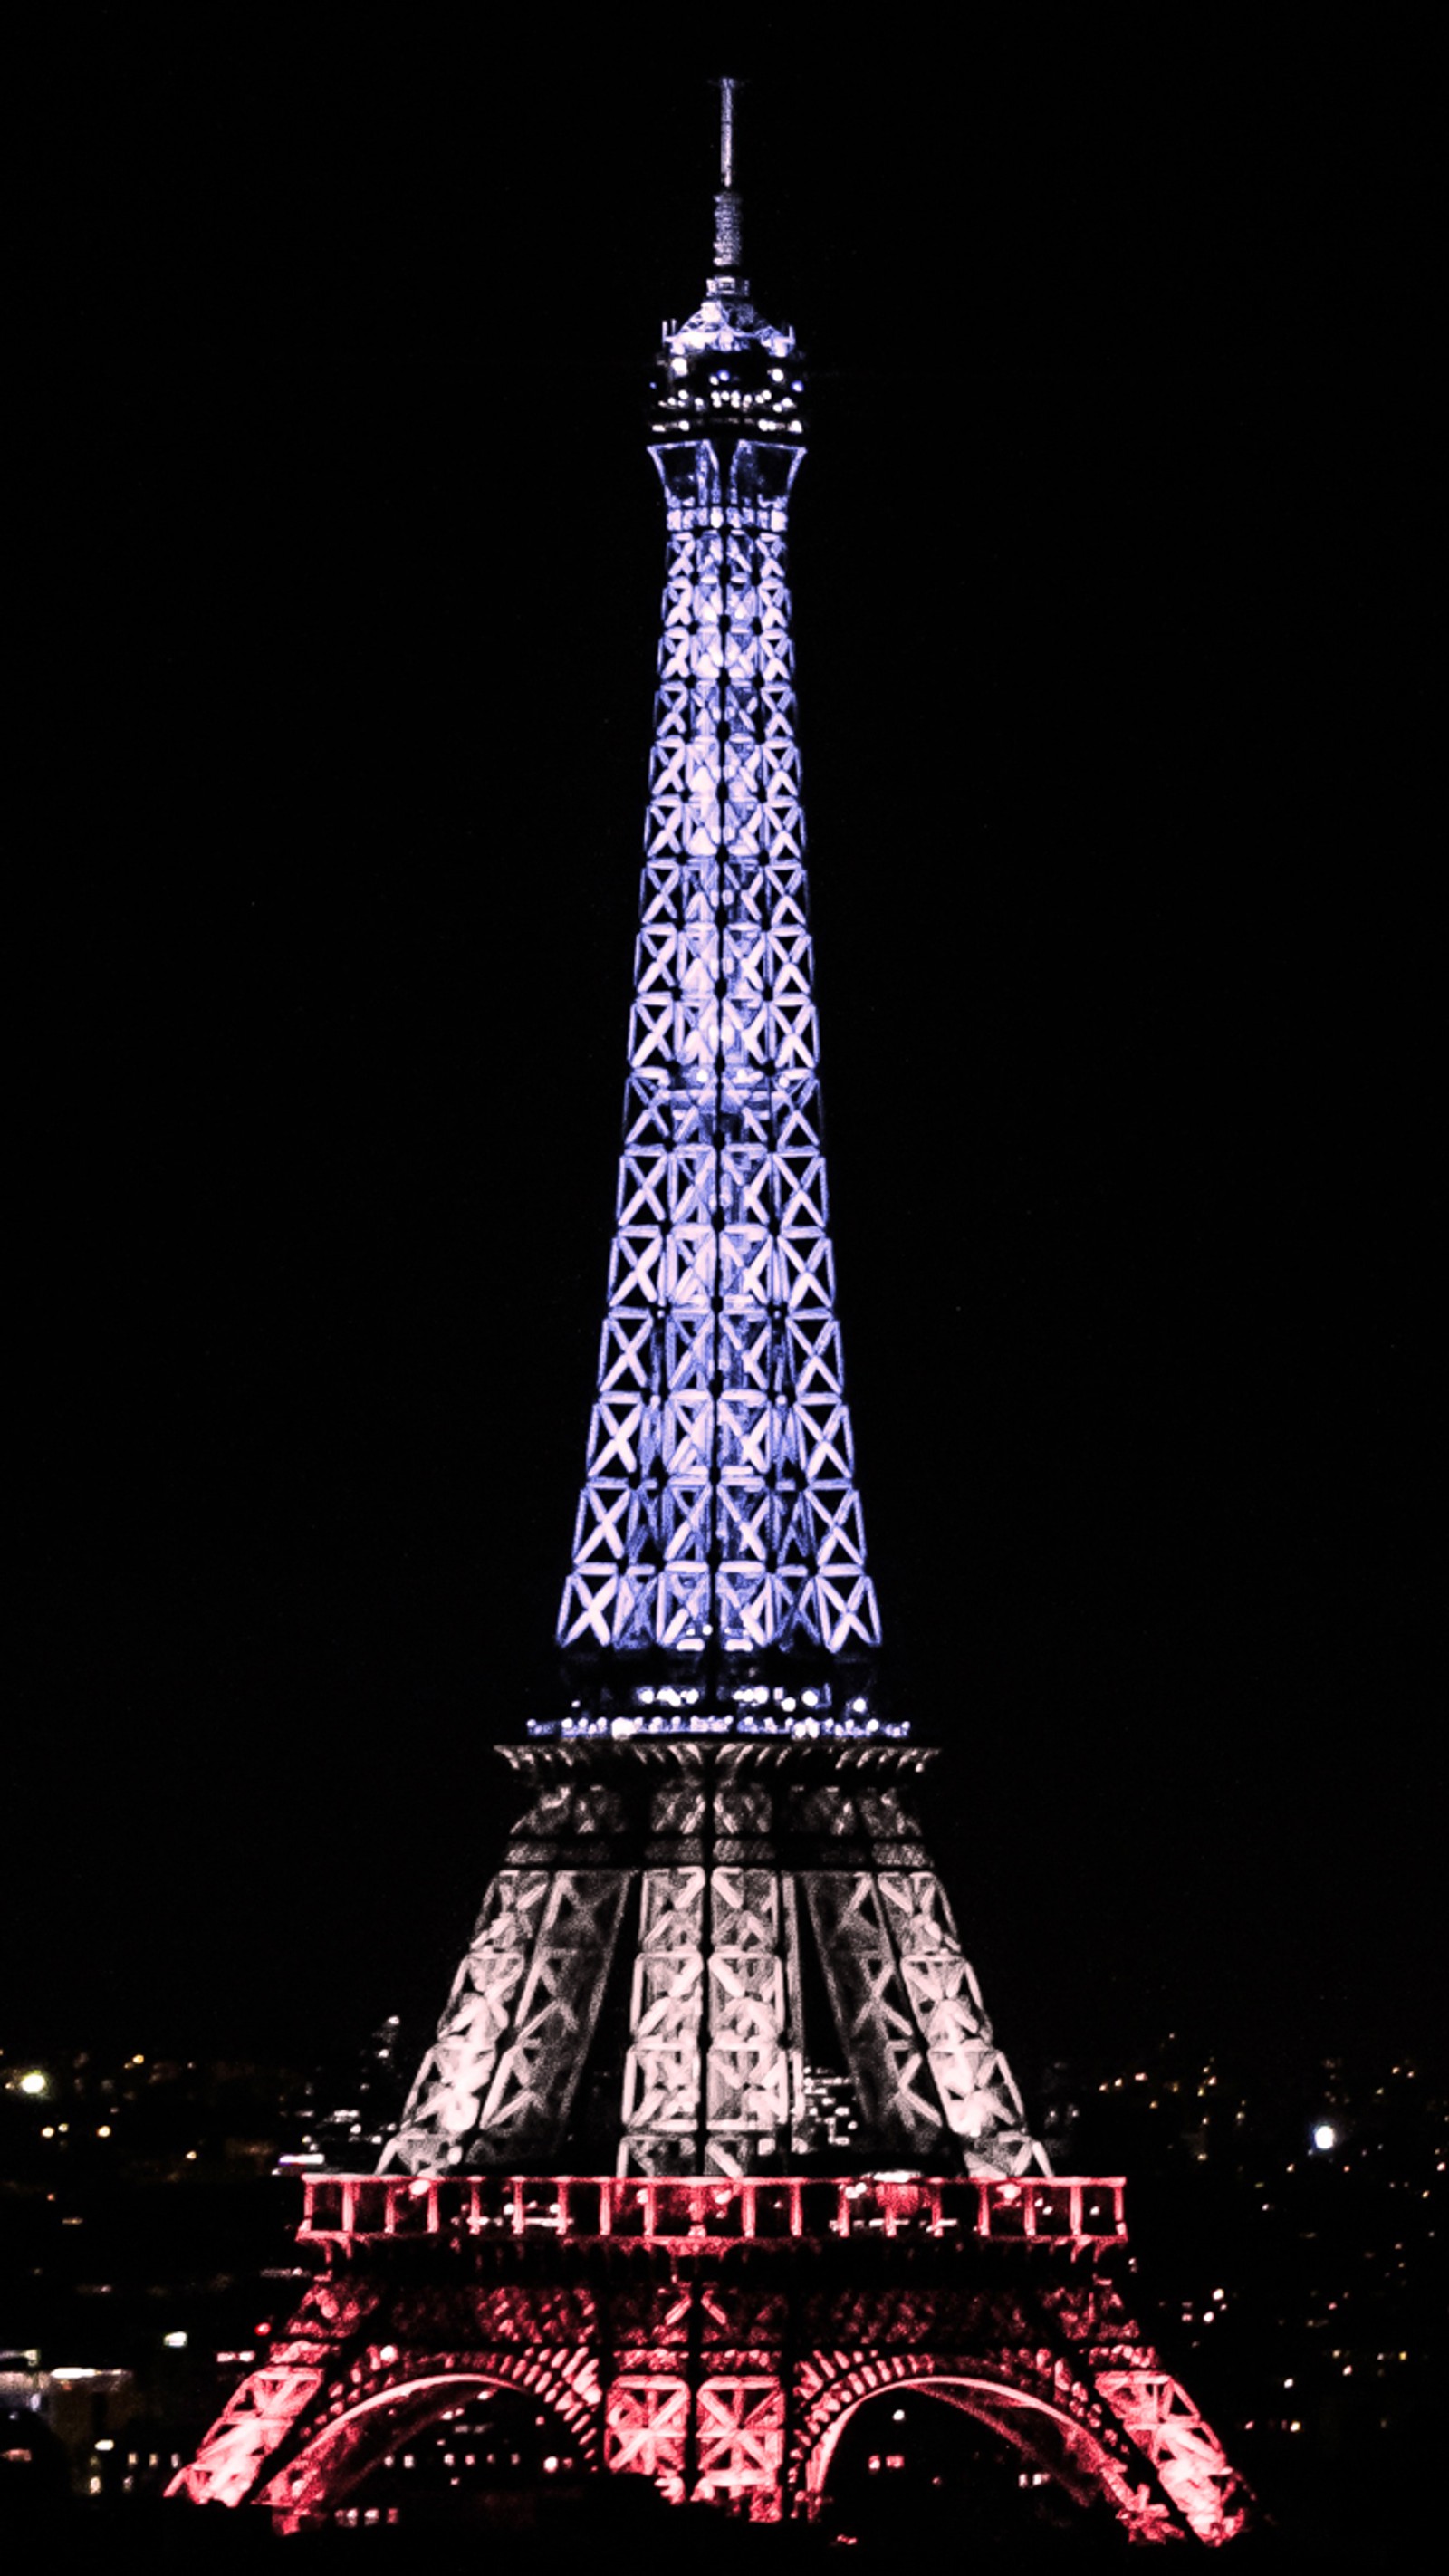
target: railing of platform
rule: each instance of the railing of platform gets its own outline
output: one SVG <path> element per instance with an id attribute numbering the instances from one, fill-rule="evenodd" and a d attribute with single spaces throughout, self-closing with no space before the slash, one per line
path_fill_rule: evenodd
<path id="1" fill-rule="evenodd" d="M 996 2178 L 887 2176 L 682 2179 L 477 2174 L 445 2177 L 307 2176 L 302 2238 L 341 2241 L 437 2237 L 710 2240 L 876 2235 L 1078 2244 L 1125 2237 L 1123 2178 Z"/>

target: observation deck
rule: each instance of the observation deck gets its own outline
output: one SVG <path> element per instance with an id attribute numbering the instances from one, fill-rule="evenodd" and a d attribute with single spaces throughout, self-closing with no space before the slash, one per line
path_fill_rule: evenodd
<path id="1" fill-rule="evenodd" d="M 1052 2245 L 1059 2249 L 1100 2248 L 1126 2239 L 1123 2178 L 991 2179 L 895 2175 L 715 2179 L 480 2174 L 452 2177 L 308 2176 L 299 2241 L 340 2247 L 400 2240 L 542 2239 L 660 2243 L 680 2252 L 705 2243 L 870 2238 Z"/>

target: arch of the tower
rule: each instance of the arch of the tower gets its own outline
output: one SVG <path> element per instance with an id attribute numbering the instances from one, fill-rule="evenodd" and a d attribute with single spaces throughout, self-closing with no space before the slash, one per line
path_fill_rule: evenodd
<path id="1" fill-rule="evenodd" d="M 561 2435 L 588 2469 L 600 2466 L 596 2392 L 581 2389 L 550 2356 L 525 2354 L 458 2363 L 446 2357 L 396 2356 L 372 2385 L 350 2395 L 257 2495 L 283 2529 L 336 2509 L 360 2489 L 381 2460 L 481 2395 L 525 2397 L 557 2419 Z"/>
<path id="2" fill-rule="evenodd" d="M 933 2398 L 968 2415 L 1056 2483 L 1082 2508 L 1104 2502 L 1140 2537 L 1154 2537 L 1167 2518 L 1132 2482 L 1097 2435 L 1065 2406 L 965 2362 L 902 2360 L 868 2361 L 841 2371 L 802 2412 L 794 2447 L 793 2474 L 808 2514 L 820 2511 L 839 2441 L 851 2419 L 874 2401 L 899 2392 Z"/>

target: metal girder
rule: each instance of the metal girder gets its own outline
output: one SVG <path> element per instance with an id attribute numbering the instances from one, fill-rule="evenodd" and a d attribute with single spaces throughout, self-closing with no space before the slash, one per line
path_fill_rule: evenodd
<path id="1" fill-rule="evenodd" d="M 705 2106 L 709 2141 L 733 2141 L 742 2155 L 752 2140 L 768 2139 L 772 2146 L 789 2132 L 794 2103 L 787 2035 L 785 1911 L 793 1889 L 776 1871 L 719 1867 L 711 1873 L 710 2023 Z"/>
<path id="2" fill-rule="evenodd" d="M 383 2164 L 416 2172 L 440 2170 L 463 2162 L 496 2164 L 556 2141 L 567 2119 L 592 2035 L 618 1932 L 629 1877 L 621 1870 L 561 1868 L 549 1870 L 505 1869 L 491 1882 L 471 1947 L 463 1959 L 434 2043 L 423 2061 L 396 2134 L 384 2152 Z"/>
<path id="3" fill-rule="evenodd" d="M 1138 2367 L 1126 2370 L 1100 2369 L 1094 2374 L 1095 2389 L 1152 2464 L 1163 2491 L 1198 2538 L 1211 2541 L 1227 2536 L 1242 2524 L 1242 2488 L 1219 2441 L 1181 2384 L 1163 2370 L 1154 2352 L 1142 2353 Z"/>
<path id="4" fill-rule="evenodd" d="M 273 2368 L 253 2372 L 243 2381 L 189 2463 L 171 2481 L 166 2493 L 184 2496 L 192 2502 L 235 2506 L 251 2495 L 265 2466 L 319 2390 L 324 2374 L 316 2367 Z"/>
<path id="5" fill-rule="evenodd" d="M 753 2520 L 778 2520 L 781 2513 L 780 2481 L 785 2435 L 785 2387 L 779 2375 L 741 2375 L 704 2377 L 698 2389 L 696 2435 L 697 2481 L 694 2492 L 700 2502 L 719 2502 L 746 2512 Z"/>
<path id="6" fill-rule="evenodd" d="M 618 2168 L 621 2174 L 741 2173 L 761 2140 L 774 2150 L 789 2137 L 795 2093 L 788 2039 L 786 1922 L 792 1891 L 774 1870 L 689 1867 L 643 1873 L 638 1954 L 635 1962 Z"/>
<path id="7" fill-rule="evenodd" d="M 734 2374 L 703 2376 L 693 2388 L 687 2376 L 658 2373 L 621 2374 L 609 2386 L 605 2443 L 606 2466 L 617 2473 L 649 2476 L 671 2502 L 692 2494 L 694 2501 L 724 2504 L 757 2520 L 779 2520 L 782 2511 L 781 2472 L 785 2433 L 785 2396 L 778 2374 Z"/>
<path id="8" fill-rule="evenodd" d="M 625 2063 L 619 2166 L 621 2173 L 647 2173 L 691 2170 L 696 2160 L 701 2082 L 701 2039 L 704 2005 L 704 1914 L 707 1880 L 702 1866 L 644 1872 L 638 1947 L 633 1974 L 629 2046 Z"/>
<path id="9" fill-rule="evenodd" d="M 867 2132 L 911 2162 L 937 2160 L 946 2135 L 959 2139 L 967 2171 L 1013 2175 L 1049 2170 L 1044 2152 L 1026 2130 L 1020 2096 L 993 2038 L 972 1972 L 962 1953 L 943 1888 L 932 1871 L 807 1870 L 802 1877 L 844 2059 L 855 2078 Z"/>

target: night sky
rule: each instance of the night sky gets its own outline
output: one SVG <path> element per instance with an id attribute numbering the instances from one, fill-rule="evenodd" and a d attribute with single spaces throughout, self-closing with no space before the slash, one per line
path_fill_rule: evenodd
<path id="1" fill-rule="evenodd" d="M 799 329 L 816 386 L 792 557 L 833 1205 L 849 1389 L 895 1709 L 946 1747 L 929 1823 L 1002 2040 L 1029 2087 L 1046 2059 L 1134 2053 L 1170 2027 L 1267 2071 L 1317 2051 L 1429 2049 L 1441 2028 L 1443 1687 L 1432 1646 L 1431 1245 L 1440 999 L 1426 746 L 1430 701 L 1427 19 L 1041 11 L 938 58 L 884 22 L 865 52 L 806 61 L 766 16 L 737 48 L 749 267 L 762 307 Z M 707 264 L 714 108 L 693 41 L 569 53 L 560 32 L 501 37 L 488 12 L 217 8 L 68 13 L 36 78 L 21 249 L 37 328 L 21 373 L 34 450 L 20 485 L 23 792 L 10 866 L 15 997 L 19 1689 L 8 1695 L 4 2045 L 344 2049 L 392 2010 L 420 2037 L 443 1997 L 511 1811 L 492 1743 L 558 1706 L 552 1636 L 581 1467 L 610 1231 L 663 543 L 642 395 L 661 320 L 696 303 Z"/>

